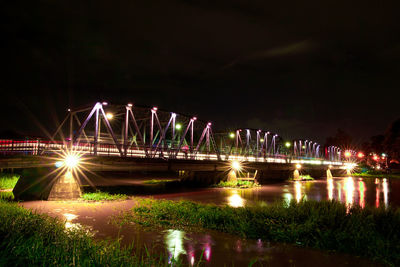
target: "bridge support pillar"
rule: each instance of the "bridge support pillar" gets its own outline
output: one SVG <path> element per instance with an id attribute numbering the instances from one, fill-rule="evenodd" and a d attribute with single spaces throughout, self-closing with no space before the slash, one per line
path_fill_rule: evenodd
<path id="1" fill-rule="evenodd" d="M 81 193 L 80 186 L 76 179 L 71 171 L 66 171 L 65 173 L 58 178 L 52 187 L 52 188 L 49 195 L 48 200 L 70 200 L 77 199 L 81 197 Z"/>
<path id="2" fill-rule="evenodd" d="M 235 171 L 233 170 L 231 170 L 227 175 L 227 181 L 230 182 L 237 182 L 237 176 Z"/>
<path id="3" fill-rule="evenodd" d="M 56 168 L 50 167 L 43 167 L 39 168 L 32 168 L 23 170 L 21 176 L 13 190 L 13 193 L 16 200 L 54 200 L 75 199 L 80 197 L 81 193 L 79 185 L 74 178 L 71 173 L 66 172 L 65 174 L 61 175 L 56 170 Z"/>
<path id="4" fill-rule="evenodd" d="M 54 183 L 57 178 L 55 172 L 56 168 L 50 167 L 42 167 L 40 168 L 34 168 L 24 169 L 21 174 L 19 179 L 13 190 L 13 193 L 16 200 L 47 200 L 51 190 Z"/>

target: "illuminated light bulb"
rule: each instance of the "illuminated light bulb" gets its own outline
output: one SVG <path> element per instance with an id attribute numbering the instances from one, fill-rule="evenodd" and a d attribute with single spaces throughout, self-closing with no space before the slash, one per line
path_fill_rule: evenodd
<path id="1" fill-rule="evenodd" d="M 132 107 L 134 105 L 130 103 L 127 104 L 128 107 Z"/>
<path id="2" fill-rule="evenodd" d="M 235 138 L 235 135 L 232 131 L 229 135 L 229 136 L 231 139 Z"/>
<path id="3" fill-rule="evenodd" d="M 106 116 L 108 120 L 109 120 L 113 119 L 114 115 L 111 113 L 106 113 Z"/>
<path id="4" fill-rule="evenodd" d="M 286 142 L 285 145 L 288 149 L 291 145 L 291 143 L 290 142 Z"/>
<path id="5" fill-rule="evenodd" d="M 301 164 L 296 164 L 296 169 L 301 169 L 302 165 L 301 167 Z"/>
<path id="6" fill-rule="evenodd" d="M 72 154 L 65 156 L 64 162 L 65 166 L 69 168 L 74 168 L 78 166 L 79 162 L 79 157 L 75 155 L 70 155 Z"/>
<path id="7" fill-rule="evenodd" d="M 231 166 L 231 168 L 237 171 L 241 169 L 241 165 L 240 162 L 235 160 L 236 161 L 232 161 Z"/>
<path id="8" fill-rule="evenodd" d="M 182 127 L 183 126 L 179 123 L 177 124 L 176 124 L 175 128 L 176 130 L 180 130 Z"/>

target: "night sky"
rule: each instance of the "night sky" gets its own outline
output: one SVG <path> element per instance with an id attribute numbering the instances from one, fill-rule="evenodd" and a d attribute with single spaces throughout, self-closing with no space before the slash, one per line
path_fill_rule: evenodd
<path id="1" fill-rule="evenodd" d="M 204 120 L 211 120 L 217 129 L 249 127 L 274 131 L 285 137 L 312 139 L 323 143 L 326 137 L 334 134 L 339 127 L 352 135 L 357 143 L 383 132 L 391 122 L 400 117 L 400 5 L 389 1 L 268 1 L 263 0 L 183 1 L 170 0 L 166 1 L 31 1 L 5 1 L 0 10 L 2 76 L 1 83 L 0 131 L 11 130 L 29 134 L 42 134 L 35 120 L 51 131 L 55 128 L 54 118 L 62 119 L 66 114 L 66 109 L 105 100 L 110 103 L 154 105 L 167 110 L 195 115 Z"/>

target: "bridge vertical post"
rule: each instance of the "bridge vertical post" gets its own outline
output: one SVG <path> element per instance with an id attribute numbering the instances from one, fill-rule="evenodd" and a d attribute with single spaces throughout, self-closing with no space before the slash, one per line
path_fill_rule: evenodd
<path id="1" fill-rule="evenodd" d="M 194 139 L 194 120 L 193 123 L 191 125 L 191 145 L 190 147 L 191 151 L 190 151 L 192 155 L 190 156 L 193 157 L 193 153 Z"/>
<path id="2" fill-rule="evenodd" d="M 96 157 L 97 155 L 97 151 L 99 130 L 99 118 L 100 120 L 99 113 L 99 108 L 96 109 L 95 126 L 94 143 L 94 148 L 93 153 Z"/>
<path id="3" fill-rule="evenodd" d="M 211 153 L 210 152 L 210 130 L 211 124 L 210 121 L 207 125 L 206 140 L 206 142 L 207 154 Z"/>
<path id="4" fill-rule="evenodd" d="M 269 154 L 268 153 L 268 136 L 270 133 L 271 132 L 267 132 L 264 137 L 265 149 L 265 155 Z"/>
<path id="5" fill-rule="evenodd" d="M 150 133 L 150 154 L 152 154 L 153 141 L 153 137 L 154 123 L 154 114 L 155 112 L 154 107 L 151 111 Z"/>
<path id="6" fill-rule="evenodd" d="M 174 149 L 175 135 L 176 119 L 176 114 L 173 118 L 172 125 L 172 130 L 171 128 L 172 133 L 171 148 L 172 151 Z"/>
<path id="7" fill-rule="evenodd" d="M 72 150 L 73 144 L 73 115 L 71 110 L 69 110 L 70 121 L 69 122 L 69 149 Z"/>
<path id="8" fill-rule="evenodd" d="M 125 121 L 124 136 L 124 154 L 125 158 L 127 155 L 127 151 L 128 149 L 127 144 L 129 124 L 129 112 L 130 106 L 128 105 L 127 104 L 126 109 Z"/>
<path id="9" fill-rule="evenodd" d="M 250 153 L 250 130 L 248 129 L 246 129 L 246 142 L 245 155 L 246 159 L 247 157 Z"/>
<path id="10" fill-rule="evenodd" d="M 235 150 L 237 156 L 238 154 L 238 149 L 240 134 L 240 130 L 236 130 L 236 139 L 235 144 L 236 152 Z"/>
<path id="11" fill-rule="evenodd" d="M 258 161 L 259 154 L 259 150 L 260 134 L 260 130 L 257 131 L 256 144 L 256 161 Z"/>

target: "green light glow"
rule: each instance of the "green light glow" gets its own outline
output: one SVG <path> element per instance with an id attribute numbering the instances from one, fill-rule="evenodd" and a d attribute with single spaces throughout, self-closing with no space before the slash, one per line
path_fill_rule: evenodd
<path id="1" fill-rule="evenodd" d="M 229 135 L 229 136 L 232 140 L 235 136 L 235 135 L 232 131 Z"/>
<path id="2" fill-rule="evenodd" d="M 176 130 L 181 130 L 182 126 L 180 123 L 177 123 L 175 127 Z"/>
<path id="3" fill-rule="evenodd" d="M 290 142 L 286 142 L 285 145 L 288 149 L 291 145 L 291 143 Z"/>

